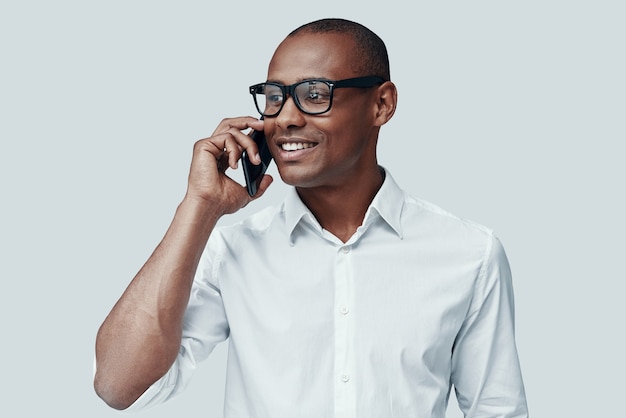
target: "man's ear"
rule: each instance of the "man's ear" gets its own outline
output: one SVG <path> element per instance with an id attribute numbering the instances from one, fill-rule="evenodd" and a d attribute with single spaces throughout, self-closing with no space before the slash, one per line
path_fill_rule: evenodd
<path id="1" fill-rule="evenodd" d="M 377 96 L 375 121 L 375 126 L 381 126 L 388 122 L 395 112 L 397 104 L 397 90 L 394 84 L 390 81 L 387 81 L 378 87 L 377 92 Z"/>

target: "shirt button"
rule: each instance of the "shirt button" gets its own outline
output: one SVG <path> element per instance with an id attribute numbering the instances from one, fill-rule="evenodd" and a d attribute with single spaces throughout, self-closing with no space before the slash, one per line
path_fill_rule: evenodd
<path id="1" fill-rule="evenodd" d="M 346 306 L 341 306 L 340 309 L 340 313 L 344 315 L 347 315 L 349 313 L 350 309 Z"/>
<path id="2" fill-rule="evenodd" d="M 349 253 L 350 252 L 350 248 L 349 246 L 345 246 L 341 248 L 341 251 L 345 254 Z"/>
<path id="3" fill-rule="evenodd" d="M 345 383 L 349 381 L 350 380 L 350 376 L 347 374 L 345 373 L 340 375 L 340 380 Z"/>

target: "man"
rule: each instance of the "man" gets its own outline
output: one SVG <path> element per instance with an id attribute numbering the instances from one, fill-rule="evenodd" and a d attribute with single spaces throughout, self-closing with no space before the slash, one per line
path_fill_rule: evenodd
<path id="1" fill-rule="evenodd" d="M 250 88 L 264 121 L 249 116 L 223 120 L 211 137 L 195 143 L 187 191 L 165 236 L 103 323 L 97 337 L 95 386 L 99 395 L 114 408 L 134 410 L 163 401 L 182 390 L 197 362 L 207 357 L 217 343 L 230 338 L 224 413 L 226 417 L 444 417 L 450 389 L 454 385 L 460 407 L 467 417 L 527 417 L 526 404 L 514 340 L 513 299 L 508 265 L 501 245 L 487 228 L 457 218 L 428 203 L 406 196 L 376 160 L 378 130 L 395 114 L 397 91 L 390 79 L 387 52 L 381 39 L 360 24 L 334 18 L 309 23 L 291 33 L 278 47 L 269 65 L 267 82 Z M 258 148 L 244 130 L 263 129 L 282 180 L 295 187 L 280 207 L 268 209 L 235 226 L 213 229 L 222 215 L 237 211 L 251 200 L 244 188 L 227 177 L 224 170 L 235 167 L 244 149 L 259 163 Z M 273 181 L 266 175 L 255 198 L 259 198 Z"/>

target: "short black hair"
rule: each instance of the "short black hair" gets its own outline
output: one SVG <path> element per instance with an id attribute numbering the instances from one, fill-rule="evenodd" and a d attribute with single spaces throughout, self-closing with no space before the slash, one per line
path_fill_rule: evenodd
<path id="1" fill-rule="evenodd" d="M 356 52 L 357 60 L 354 64 L 355 71 L 362 76 L 378 76 L 390 81 L 390 69 L 387 49 L 381 38 L 368 28 L 358 23 L 349 20 L 337 18 L 327 18 L 314 21 L 303 25 L 291 32 L 288 36 L 289 37 L 305 33 L 336 33 L 351 36 L 356 46 Z"/>

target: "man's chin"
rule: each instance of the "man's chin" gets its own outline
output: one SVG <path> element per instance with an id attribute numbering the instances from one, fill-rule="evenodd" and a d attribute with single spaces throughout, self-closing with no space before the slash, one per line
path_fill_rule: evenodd
<path id="1" fill-rule="evenodd" d="M 320 177 L 319 173 L 306 172 L 300 168 L 292 167 L 278 167 L 278 171 L 281 178 L 284 183 L 291 186 L 298 188 L 308 188 L 315 187 L 319 184 Z"/>

